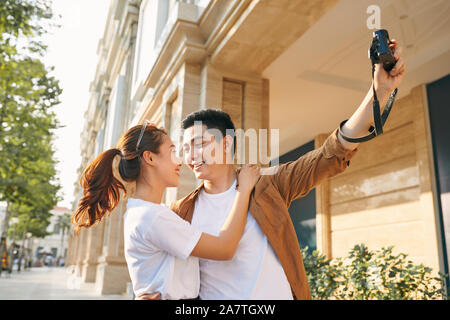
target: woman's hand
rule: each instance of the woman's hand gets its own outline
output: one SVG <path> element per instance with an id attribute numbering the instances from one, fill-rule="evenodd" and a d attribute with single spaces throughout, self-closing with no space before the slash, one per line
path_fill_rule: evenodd
<path id="1" fill-rule="evenodd" d="M 241 168 L 241 169 L 238 175 L 238 188 L 237 186 L 238 191 L 245 193 L 250 193 L 254 187 L 260 176 L 260 167 L 256 165 L 247 165 Z"/>
<path id="2" fill-rule="evenodd" d="M 158 292 L 154 293 L 145 293 L 141 294 L 134 299 L 136 300 L 159 300 L 161 296 L 162 295 Z"/>
<path id="3" fill-rule="evenodd" d="M 397 40 L 392 39 L 389 47 L 394 50 L 394 56 L 397 62 L 393 69 L 389 73 L 384 69 L 382 63 L 375 64 L 374 81 L 375 89 L 380 98 L 378 99 L 386 98 L 393 90 L 399 86 L 405 74 L 406 70 L 406 65 L 404 60 L 401 56 L 402 48 L 398 46 Z"/>

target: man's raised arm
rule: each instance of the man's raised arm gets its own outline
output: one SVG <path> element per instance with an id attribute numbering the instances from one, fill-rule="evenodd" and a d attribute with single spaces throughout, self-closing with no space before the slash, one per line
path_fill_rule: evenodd
<path id="1" fill-rule="evenodd" d="M 385 105 L 391 92 L 398 87 L 401 82 L 406 71 L 406 65 L 403 58 L 401 56 L 402 48 L 397 46 L 397 41 L 393 39 L 390 47 L 394 49 L 394 57 L 396 58 L 397 62 L 394 68 L 389 72 L 385 71 L 382 64 L 375 64 L 375 68 L 373 84 L 380 102 L 380 107 Z M 374 100 L 372 86 L 359 107 L 344 125 L 342 129 L 343 134 L 350 137 L 360 137 L 367 134 L 369 127 L 374 124 L 373 121 L 374 118 L 372 105 Z M 360 144 L 358 143 L 352 143 L 345 140 L 338 134 L 338 138 L 340 142 L 346 149 L 353 150 Z"/>
<path id="2" fill-rule="evenodd" d="M 338 132 L 337 128 L 326 140 L 322 146 L 304 155 L 295 161 L 290 162 L 279 166 L 278 170 L 273 176 L 265 176 L 266 179 L 271 179 L 273 184 L 277 187 L 280 194 L 285 200 L 288 207 L 294 199 L 304 196 L 324 179 L 335 175 L 344 171 L 350 163 L 350 160 L 357 150 L 359 143 L 347 142 Z M 392 40 L 391 48 L 395 49 L 394 54 L 397 61 L 396 65 L 389 73 L 384 70 L 381 64 L 376 64 L 375 69 L 373 83 L 377 96 L 380 101 L 380 106 L 384 106 L 390 94 L 401 82 L 406 70 L 406 66 L 401 55 L 401 48 L 397 46 L 396 40 Z M 341 128 L 343 134 L 348 137 L 357 138 L 366 135 L 371 125 L 373 125 L 373 91 L 371 86 L 363 101 L 355 112 Z"/>

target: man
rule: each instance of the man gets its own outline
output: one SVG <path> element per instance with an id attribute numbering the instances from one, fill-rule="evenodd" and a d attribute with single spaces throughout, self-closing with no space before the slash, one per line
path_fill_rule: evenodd
<path id="1" fill-rule="evenodd" d="M 311 299 L 310 292 L 297 238 L 288 210 L 289 205 L 294 199 L 304 196 L 323 180 L 342 172 L 349 166 L 351 159 L 357 150 L 358 143 L 351 143 L 343 139 L 335 129 L 322 146 L 304 155 L 295 161 L 280 165 L 274 175 L 262 175 L 255 187 L 250 201 L 247 225 L 234 258 L 229 261 L 200 260 L 200 299 Z M 183 146 L 185 163 L 203 183 L 195 190 L 172 205 L 172 209 L 181 217 L 204 232 L 218 234 L 235 196 L 236 172 L 232 162 L 234 146 L 234 138 L 226 133 L 226 129 L 235 129 L 229 115 L 221 111 L 208 109 L 193 113 L 183 120 L 184 137 Z M 397 62 L 396 67 L 388 73 L 378 63 L 375 67 L 374 85 L 381 106 L 384 106 L 390 92 L 399 85 L 406 71 L 406 67 L 396 40 L 391 40 Z M 371 87 L 362 103 L 342 128 L 343 134 L 350 137 L 359 137 L 365 135 L 372 124 L 373 116 L 372 108 L 373 94 Z M 211 133 L 211 129 L 219 130 L 223 135 L 223 139 L 218 139 Z M 155 299 L 159 295 L 149 294 L 138 297 L 142 299 Z M 218 152 L 223 156 L 224 163 L 217 163 L 215 159 Z M 200 121 L 201 125 L 197 126 L 195 121 Z"/>

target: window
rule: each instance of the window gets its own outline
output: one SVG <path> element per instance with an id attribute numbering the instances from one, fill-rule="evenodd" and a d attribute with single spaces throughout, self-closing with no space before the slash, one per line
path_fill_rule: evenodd
<path id="1" fill-rule="evenodd" d="M 179 149 L 179 142 L 181 141 L 176 140 L 177 136 L 176 137 L 177 129 L 179 130 L 180 129 L 181 117 L 181 112 L 179 104 L 178 97 L 176 97 L 170 105 L 170 119 L 169 130 L 169 134 L 171 138 L 175 143 L 178 151 Z"/>
<path id="2" fill-rule="evenodd" d="M 447 76 L 427 85 L 428 105 L 430 120 L 430 127 L 431 131 L 435 170 L 438 208 L 439 230 L 441 241 L 442 259 L 443 269 L 441 272 L 448 274 L 449 270 L 450 250 L 450 145 L 448 142 L 450 138 L 450 130 L 448 126 L 448 122 L 450 117 L 450 111 L 448 107 L 448 102 L 450 98 L 450 75 Z M 450 283 L 447 277 L 447 287 L 450 288 Z"/>
<path id="3" fill-rule="evenodd" d="M 181 117 L 181 112 L 179 103 L 178 96 L 167 106 L 167 112 L 168 114 L 166 118 L 169 123 L 169 135 L 173 141 L 176 147 L 177 153 L 181 149 L 179 135 L 177 139 L 176 132 L 180 129 Z M 174 187 L 169 187 L 171 188 L 166 188 L 165 193 L 165 203 L 169 205 L 173 202 L 177 200 L 178 188 Z"/>
<path id="4" fill-rule="evenodd" d="M 171 14 L 176 9 L 177 0 L 143 0 L 140 8 L 137 39 L 136 50 L 136 56 L 133 70 L 133 88 L 132 92 L 136 92 L 137 88 L 141 85 L 150 71 L 158 55 L 158 44 Z"/>
<path id="5" fill-rule="evenodd" d="M 168 20 L 169 15 L 174 6 L 176 1 L 174 0 L 160 0 L 158 1 L 157 16 L 157 20 L 155 36 L 155 40 L 153 46 L 155 47 Z"/>
<path id="6" fill-rule="evenodd" d="M 138 30 L 136 52 L 136 56 L 134 68 L 134 83 L 137 85 L 144 80 L 146 74 L 148 73 L 153 62 L 152 53 L 155 41 L 155 33 L 157 14 L 157 7 L 158 1 L 143 0 L 140 9 L 138 26 Z"/>
<path id="7" fill-rule="evenodd" d="M 104 133 L 104 124 L 103 126 L 98 133 L 96 138 L 95 145 L 95 149 L 94 153 L 96 156 L 102 152 L 103 151 Z"/>
<path id="8" fill-rule="evenodd" d="M 120 122 L 123 118 L 122 112 L 122 108 L 124 104 L 125 81 L 125 77 L 122 75 L 118 75 L 111 93 L 111 99 L 108 105 L 107 117 L 106 118 L 104 142 L 103 150 L 106 150 L 115 146 L 119 138 L 121 133 Z"/>
<path id="9" fill-rule="evenodd" d="M 60 232 L 60 226 L 58 222 L 57 221 L 54 225 L 53 232 L 53 234 L 59 234 Z"/>

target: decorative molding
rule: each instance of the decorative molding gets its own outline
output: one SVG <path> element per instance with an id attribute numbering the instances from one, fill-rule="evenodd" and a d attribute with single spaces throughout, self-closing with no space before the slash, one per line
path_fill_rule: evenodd
<path id="1" fill-rule="evenodd" d="M 157 88 L 158 84 L 164 81 L 166 83 L 171 80 L 167 76 L 169 70 L 176 66 L 181 64 L 180 58 L 184 61 L 192 63 L 200 63 L 206 56 L 206 51 L 202 42 L 201 41 L 202 37 L 197 25 L 191 22 L 177 20 L 158 56 L 144 83 L 148 88 L 154 88 L 156 92 L 160 88 Z"/>

